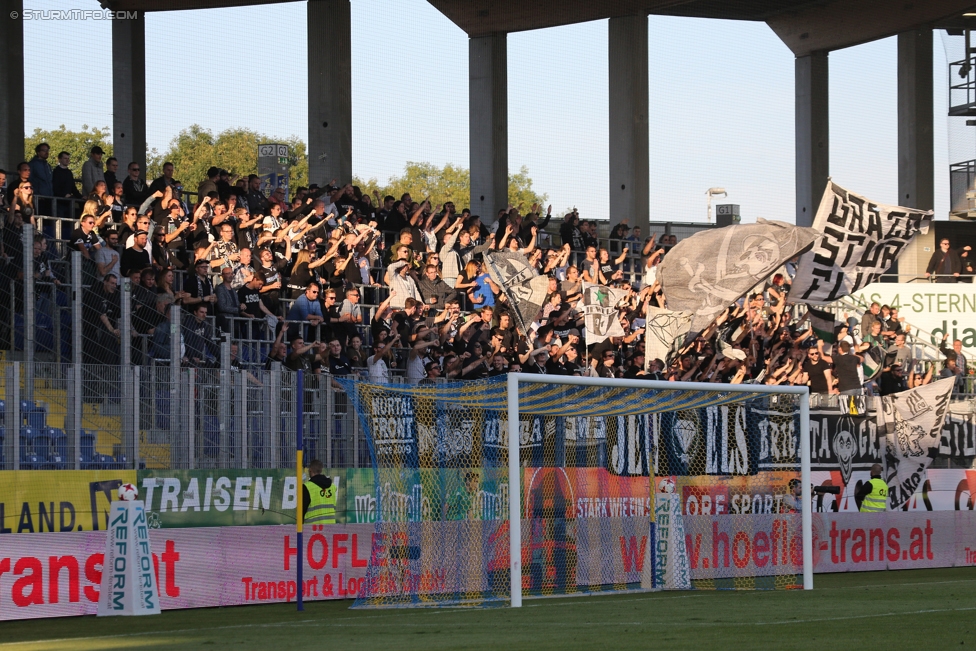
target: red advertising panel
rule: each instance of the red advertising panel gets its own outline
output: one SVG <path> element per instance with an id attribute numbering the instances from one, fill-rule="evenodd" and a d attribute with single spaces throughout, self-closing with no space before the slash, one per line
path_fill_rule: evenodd
<path id="1" fill-rule="evenodd" d="M 299 556 L 293 528 L 281 526 L 231 527 L 151 530 L 150 535 L 162 609 L 206 607 L 295 600 L 298 588 L 295 582 L 295 564 Z M 0 557 L 0 620 L 90 614 L 96 613 L 105 543 L 105 531 L 21 535 L 5 537 Z M 311 600 L 355 597 L 364 579 L 374 525 L 330 525 L 307 527 L 301 557 L 304 563 L 303 597 Z"/>

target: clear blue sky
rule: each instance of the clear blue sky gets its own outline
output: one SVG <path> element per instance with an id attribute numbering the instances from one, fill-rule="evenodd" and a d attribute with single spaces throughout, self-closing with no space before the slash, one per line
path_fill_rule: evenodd
<path id="1" fill-rule="evenodd" d="M 705 189 L 724 186 L 748 222 L 760 217 L 794 220 L 793 55 L 765 24 L 651 16 L 648 20 L 650 87 L 650 179 L 652 220 L 705 221 Z M 195 123 L 214 131 L 243 126 L 277 137 L 296 135 L 307 140 L 306 52 L 329 33 L 307 38 L 305 1 L 236 9 L 151 13 L 147 19 L 147 121 L 149 147 L 164 151 L 179 130 Z M 411 160 L 468 165 L 467 80 L 467 36 L 424 0 L 352 0 L 353 173 L 385 181 Z M 607 218 L 608 176 L 607 22 L 596 22 L 508 35 L 510 167 L 526 166 L 537 190 L 548 194 L 557 213 L 576 205 L 585 217 Z M 897 202 L 896 43 L 894 38 L 830 53 L 831 173 L 836 182 L 880 202 Z M 106 21 L 26 21 L 26 129 L 111 125 L 111 25 Z M 934 38 L 936 215 L 943 220 L 948 210 L 948 156 L 946 126 L 946 61 L 941 38 Z M 99 8 L 95 0 L 25 0 L 25 9 Z"/>

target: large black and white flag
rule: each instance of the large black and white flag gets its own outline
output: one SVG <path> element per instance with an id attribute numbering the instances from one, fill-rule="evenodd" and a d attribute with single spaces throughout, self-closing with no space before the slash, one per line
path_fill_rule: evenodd
<path id="1" fill-rule="evenodd" d="M 626 290 L 612 288 L 596 284 L 582 283 L 582 289 L 583 295 L 581 303 L 583 311 L 586 340 L 587 345 L 601 342 L 610 337 L 623 337 L 625 333 L 618 317 L 619 313 L 618 306 L 627 296 Z"/>
<path id="2" fill-rule="evenodd" d="M 811 250 L 805 253 L 800 259 L 790 294 L 791 300 L 814 304 L 829 304 L 841 297 L 852 294 L 869 284 L 886 271 L 917 234 L 927 232 L 934 212 L 876 203 L 829 181 L 812 226 L 822 234 Z"/>
<path id="3" fill-rule="evenodd" d="M 689 332 L 692 316 L 689 312 L 674 311 L 663 308 L 648 306 L 646 318 L 645 355 L 645 370 L 649 369 L 650 364 L 654 359 L 659 359 L 666 363 L 670 361 L 670 357 L 683 345 L 685 336 Z"/>
<path id="4" fill-rule="evenodd" d="M 807 249 L 820 235 L 818 231 L 781 222 L 758 219 L 756 224 L 740 224 L 702 231 L 680 242 L 666 256 L 658 268 L 657 276 L 663 287 L 669 309 L 692 313 L 691 331 L 697 333 L 707 327 L 718 315 L 752 288 L 767 278 L 786 261 Z"/>
<path id="5" fill-rule="evenodd" d="M 490 276 L 506 295 L 516 319 L 516 323 L 524 334 L 528 332 L 527 326 L 531 324 L 542 310 L 548 290 L 548 277 L 540 275 L 523 254 L 511 251 L 485 251 L 484 258 Z"/>
<path id="6" fill-rule="evenodd" d="M 917 388 L 881 397 L 877 414 L 878 436 L 883 442 L 884 478 L 889 488 L 888 510 L 896 510 L 908 501 L 923 481 L 925 471 L 939 452 L 943 427 L 955 378 L 947 378 Z"/>

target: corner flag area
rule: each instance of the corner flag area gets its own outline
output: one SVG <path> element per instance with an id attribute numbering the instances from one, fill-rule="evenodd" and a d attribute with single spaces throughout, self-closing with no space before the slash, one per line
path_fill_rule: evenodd
<path id="1" fill-rule="evenodd" d="M 0 650 L 27 651 L 56 648 L 62 651 L 93 651 L 111 649 L 236 649 L 305 649 L 326 646 L 345 650 L 531 648 L 536 649 L 597 648 L 654 648 L 658 649 L 755 648 L 820 650 L 834 648 L 950 648 L 974 644 L 972 615 L 976 610 L 976 567 L 818 575 L 816 591 L 735 592 L 717 591 L 619 595 L 605 597 L 527 600 L 522 609 L 496 608 L 349 611 L 347 601 L 311 602 L 301 614 L 290 604 L 170 611 L 153 618 L 69 618 L 0 624 Z"/>

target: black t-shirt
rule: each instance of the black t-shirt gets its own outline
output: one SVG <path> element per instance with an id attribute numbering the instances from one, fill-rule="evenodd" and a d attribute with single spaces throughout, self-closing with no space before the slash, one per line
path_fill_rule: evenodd
<path id="1" fill-rule="evenodd" d="M 151 261 L 149 253 L 146 249 L 139 251 L 131 247 L 124 250 L 121 256 L 120 263 L 120 272 L 123 277 L 127 277 L 132 270 L 140 270 L 145 269 L 151 266 Z"/>
<path id="2" fill-rule="evenodd" d="M 643 369 L 637 366 L 632 365 L 627 368 L 623 375 L 623 378 L 628 379 L 632 379 L 643 378 L 647 379 L 645 375 L 639 375 Z"/>
<path id="3" fill-rule="evenodd" d="M 252 289 L 247 284 L 238 289 L 238 296 L 240 303 L 246 306 L 245 313 L 250 316 L 257 317 L 262 317 L 263 313 L 260 308 L 261 298 L 260 291 L 256 289 Z"/>
<path id="4" fill-rule="evenodd" d="M 91 249 L 99 242 L 98 237 L 93 230 L 86 234 L 80 227 L 73 230 L 71 238 L 72 245 L 76 250 L 80 250 L 83 248 L 91 254 Z"/>
<path id="5" fill-rule="evenodd" d="M 859 358 L 853 354 L 839 355 L 833 355 L 834 367 L 834 374 L 838 381 L 837 389 L 842 392 L 857 389 L 861 387 L 858 371 L 860 364 Z"/>
<path id="6" fill-rule="evenodd" d="M 803 362 L 803 370 L 809 375 L 809 384 L 811 393 L 829 393 L 829 389 L 824 371 L 830 370 L 830 365 L 826 363 L 823 359 L 819 359 L 815 364 L 809 358 Z"/>
<path id="7" fill-rule="evenodd" d="M 342 376 L 349 375 L 352 371 L 351 364 L 344 354 L 339 356 L 330 356 L 329 360 L 330 362 L 330 373 L 333 375 Z"/>
<path id="8" fill-rule="evenodd" d="M 575 362 L 567 360 L 562 364 L 564 371 L 564 375 L 582 375 L 583 367 L 579 364 Z"/>
<path id="9" fill-rule="evenodd" d="M 566 371 L 564 366 L 554 358 L 550 357 L 545 364 L 546 374 L 553 375 L 567 375 Z"/>

